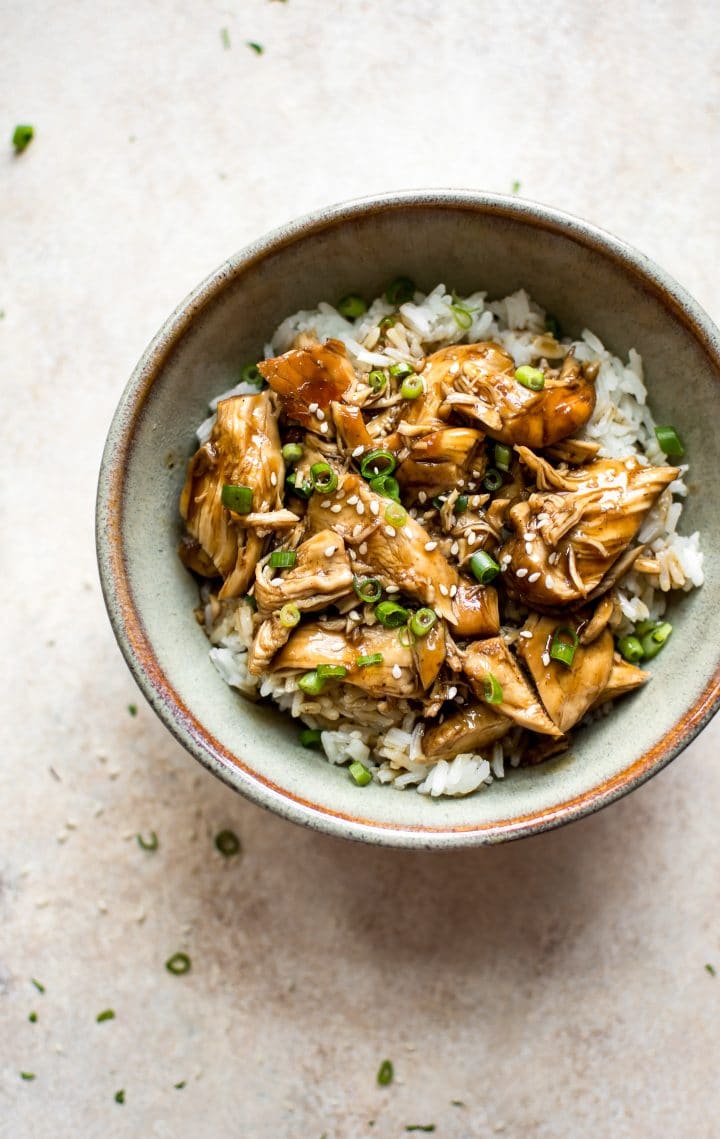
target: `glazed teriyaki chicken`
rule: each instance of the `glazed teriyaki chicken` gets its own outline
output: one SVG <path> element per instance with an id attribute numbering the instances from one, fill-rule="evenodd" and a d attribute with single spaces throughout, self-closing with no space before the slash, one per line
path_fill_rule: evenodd
<path id="1" fill-rule="evenodd" d="M 609 459 L 583 431 L 595 408 L 597 362 L 581 362 L 566 348 L 520 368 L 503 345 L 490 341 L 445 345 L 414 361 L 370 369 L 357 367 L 342 341 L 299 333 L 291 350 L 258 363 L 257 392 L 221 399 L 210 435 L 190 461 L 180 506 L 187 532 L 180 549 L 185 564 L 207 581 L 201 618 L 246 631 L 249 680 L 305 720 L 304 743 L 317 743 L 324 731 L 353 730 L 359 747 L 341 758 L 370 757 L 379 738 L 402 723 L 414 731 L 410 768 L 485 752 L 510 732 L 522 763 L 538 762 L 568 747 L 568 734 L 588 712 L 642 685 L 650 675 L 638 665 L 661 649 L 671 628 L 660 620 L 623 632 L 615 585 L 628 571 L 657 574 L 657 563 L 638 535 L 649 512 L 680 472 L 671 465 L 652 465 L 642 453 Z M 355 760 L 349 769 L 357 783 L 370 782 L 372 765 Z"/>

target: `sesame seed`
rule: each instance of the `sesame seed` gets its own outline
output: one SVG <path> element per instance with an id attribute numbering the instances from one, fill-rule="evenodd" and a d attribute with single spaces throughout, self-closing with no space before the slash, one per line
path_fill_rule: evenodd
<path id="1" fill-rule="evenodd" d="M 521 566 L 516 572 L 516 576 L 520 578 L 527 576 L 528 572 L 527 568 Z"/>
<path id="2" fill-rule="evenodd" d="M 317 402 L 313 402 L 308 405 L 308 410 L 310 414 L 315 414 L 318 410 L 319 406 Z"/>
<path id="3" fill-rule="evenodd" d="M 448 691 L 447 696 L 448 700 L 454 700 L 458 693 L 458 690 L 456 686 L 451 686 Z"/>
<path id="4" fill-rule="evenodd" d="M 528 556 L 532 556 L 533 552 L 533 548 L 531 543 L 527 542 L 525 544 L 525 549 L 526 553 Z"/>
<path id="5" fill-rule="evenodd" d="M 363 529 L 362 524 L 358 523 L 353 528 L 352 534 L 355 539 L 359 536 Z"/>
<path id="6" fill-rule="evenodd" d="M 360 516 L 364 515 L 365 511 L 365 507 L 362 502 L 358 501 L 356 505 L 356 513 Z"/>
<path id="7" fill-rule="evenodd" d="M 353 495 L 347 498 L 347 504 L 351 506 L 356 504 L 358 500 L 358 496 L 357 495 Z"/>
<path id="8" fill-rule="evenodd" d="M 450 597 L 453 598 L 457 595 L 458 589 L 457 585 L 453 584 L 450 588 Z"/>
<path id="9" fill-rule="evenodd" d="M 363 454 L 364 450 L 364 445 L 359 445 L 353 449 L 352 454 L 351 452 L 352 457 L 356 458 Z"/>
<path id="10" fill-rule="evenodd" d="M 317 412 L 317 416 L 318 420 L 323 421 L 325 418 L 325 414 L 323 410 L 318 408 Z"/>
<path id="11" fill-rule="evenodd" d="M 549 654 L 546 650 L 542 655 L 542 662 L 545 667 L 549 667 L 550 663 L 550 658 Z"/>
<path id="12" fill-rule="evenodd" d="M 277 475 L 274 471 L 272 471 L 270 477 L 271 486 L 276 487 L 278 482 Z"/>
<path id="13" fill-rule="evenodd" d="M 348 552 L 349 556 L 352 561 L 355 561 L 357 556 L 355 551 L 353 549 L 349 549 Z"/>
<path id="14" fill-rule="evenodd" d="M 449 593 L 448 587 L 443 583 L 439 583 L 439 590 L 443 596 L 447 597 Z"/>
<path id="15" fill-rule="evenodd" d="M 388 594 L 395 593 L 399 592 L 399 587 L 395 585 L 389 585 L 385 587 Z"/>
<path id="16" fill-rule="evenodd" d="M 325 500 L 320 503 L 322 509 L 330 509 L 332 505 L 331 501 Z"/>
<path id="17" fill-rule="evenodd" d="M 521 630 L 519 634 L 520 637 L 526 639 L 531 639 L 533 635 L 532 631 L 528 630 Z"/>
<path id="18" fill-rule="evenodd" d="M 395 537 L 396 533 L 395 529 L 391 526 L 386 526 L 385 531 L 386 535 L 390 537 Z"/>
<path id="19" fill-rule="evenodd" d="M 505 554 L 502 558 L 502 564 L 506 566 L 510 564 L 512 559 L 511 555 L 509 554 Z"/>
<path id="20" fill-rule="evenodd" d="M 536 571 L 528 576 L 528 583 L 533 583 L 540 579 L 541 575 L 539 571 Z"/>
<path id="21" fill-rule="evenodd" d="M 379 514 L 380 506 L 376 499 L 372 499 L 369 504 L 371 513 L 376 516 Z"/>
<path id="22" fill-rule="evenodd" d="M 337 546 L 331 545 L 325 549 L 324 553 L 325 557 L 330 558 L 335 554 Z"/>
<path id="23" fill-rule="evenodd" d="M 358 552 L 363 556 L 367 554 L 367 543 L 363 542 L 358 548 Z"/>
<path id="24" fill-rule="evenodd" d="M 465 480 L 463 479 L 459 479 L 457 485 L 457 486 L 461 488 L 465 486 Z"/>
<path id="25" fill-rule="evenodd" d="M 341 512 L 343 506 L 339 503 L 333 503 L 330 508 L 331 512 L 336 514 Z"/>
<path id="26" fill-rule="evenodd" d="M 349 612 L 348 617 L 353 620 L 360 620 L 360 615 L 357 610 L 354 609 Z"/>
<path id="27" fill-rule="evenodd" d="M 270 584 L 274 587 L 279 587 L 284 584 L 283 579 L 280 575 L 271 580 Z"/>
<path id="28" fill-rule="evenodd" d="M 392 668 L 392 676 L 396 679 L 400 679 L 402 675 L 402 670 L 399 664 L 395 663 Z"/>
<path id="29" fill-rule="evenodd" d="M 450 365 L 449 370 L 450 374 L 456 375 L 460 371 L 460 367 L 459 363 L 455 362 Z"/>
<path id="30" fill-rule="evenodd" d="M 546 588 L 550 591 L 553 587 L 553 581 L 552 577 L 548 573 L 545 577 L 544 583 Z"/>
<path id="31" fill-rule="evenodd" d="M 322 422 L 320 425 L 320 429 L 321 433 L 326 434 L 328 431 L 328 426 L 327 422 Z"/>
<path id="32" fill-rule="evenodd" d="M 429 541 L 425 543 L 424 549 L 428 552 L 431 552 L 437 548 L 438 543 L 435 541 Z"/>
<path id="33" fill-rule="evenodd" d="M 427 500 L 427 496 L 426 492 L 421 490 L 418 494 L 418 501 L 423 505 Z"/>
<path id="34" fill-rule="evenodd" d="M 450 548 L 450 554 L 453 556 L 457 556 L 459 549 L 459 545 L 457 541 L 453 541 L 453 542 Z"/>

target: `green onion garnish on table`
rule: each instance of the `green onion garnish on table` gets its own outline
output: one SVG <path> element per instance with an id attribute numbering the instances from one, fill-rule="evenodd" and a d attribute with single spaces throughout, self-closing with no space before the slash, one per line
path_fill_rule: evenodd
<path id="1" fill-rule="evenodd" d="M 224 829 L 215 836 L 214 844 L 219 853 L 225 857 L 232 857 L 239 853 L 241 846 L 238 836 L 232 831 L 228 829 Z"/>
<path id="2" fill-rule="evenodd" d="M 394 1072 L 392 1061 L 386 1059 L 381 1064 L 377 1074 L 377 1083 L 381 1086 L 387 1086 L 392 1083 Z"/>
<path id="3" fill-rule="evenodd" d="M 166 970 L 174 975 L 182 975 L 188 972 L 191 968 L 191 961 L 189 956 L 182 952 L 177 952 L 168 959 L 165 964 Z"/>
<path id="4" fill-rule="evenodd" d="M 542 370 L 526 365 L 524 365 L 515 370 L 515 378 L 518 383 L 527 388 L 534 391 L 539 391 L 543 389 L 545 384 L 545 376 Z"/>
<path id="5" fill-rule="evenodd" d="M 337 306 L 337 311 L 343 316 L 350 319 L 355 319 L 364 314 L 367 310 L 367 305 L 363 298 L 355 294 L 350 294 L 341 299 Z"/>
<path id="6" fill-rule="evenodd" d="M 140 832 L 135 836 L 139 847 L 143 850 L 152 852 L 158 850 L 159 842 L 156 832 L 151 831 L 146 839 Z"/>
<path id="7" fill-rule="evenodd" d="M 359 786 L 365 786 L 372 781 L 372 774 L 360 761 L 354 761 L 349 766 L 348 770 L 354 782 Z"/>
<path id="8" fill-rule="evenodd" d="M 297 559 L 297 555 L 296 551 L 290 550 L 275 550 L 270 554 L 269 563 L 270 568 L 279 568 L 283 569 L 292 568 L 296 563 Z"/>
<path id="9" fill-rule="evenodd" d="M 484 551 L 478 551 L 470 558 L 470 569 L 477 581 L 483 584 L 487 584 L 493 580 L 500 572 L 500 568 L 497 562 L 488 554 Z"/>
<path id="10" fill-rule="evenodd" d="M 34 126 L 27 124 L 20 124 L 15 127 L 12 138 L 12 143 L 16 154 L 22 153 L 27 147 L 34 137 Z"/>
<path id="11" fill-rule="evenodd" d="M 681 457 L 685 454 L 685 449 L 676 430 L 673 426 L 656 426 L 655 433 L 658 444 L 666 456 L 673 457 Z"/>
<path id="12" fill-rule="evenodd" d="M 101 1023 L 105 1021 L 115 1019 L 116 1014 L 113 1009 L 109 1008 L 99 1013 L 96 1017 L 96 1022 Z"/>
<path id="13" fill-rule="evenodd" d="M 549 655 L 551 659 L 568 667 L 572 667 L 576 650 L 579 644 L 579 639 L 575 630 L 567 626 L 563 626 L 556 629 L 553 635 L 549 650 Z"/>
<path id="14" fill-rule="evenodd" d="M 221 502 L 223 506 L 237 514 L 242 515 L 248 514 L 252 511 L 253 501 L 253 492 L 251 488 L 243 485 L 238 485 L 224 484 L 221 493 Z"/>

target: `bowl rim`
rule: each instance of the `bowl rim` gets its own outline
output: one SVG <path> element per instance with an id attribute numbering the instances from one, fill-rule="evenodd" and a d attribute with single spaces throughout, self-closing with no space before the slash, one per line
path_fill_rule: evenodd
<path id="1" fill-rule="evenodd" d="M 528 199 L 464 189 L 427 189 L 394 191 L 355 199 L 318 209 L 273 230 L 241 249 L 209 274 L 170 314 L 143 354 L 126 385 L 110 425 L 99 473 L 96 507 L 96 547 L 102 591 L 114 634 L 127 664 L 146 699 L 173 736 L 207 769 L 247 798 L 289 820 L 340 837 L 387 846 L 444 849 L 498 843 L 543 832 L 591 814 L 637 788 L 677 757 L 708 723 L 720 705 L 720 662 L 690 707 L 663 738 L 615 776 L 556 805 L 506 819 L 461 826 L 398 825 L 335 811 L 298 796 L 254 771 L 250 763 L 226 749 L 193 715 L 162 670 L 134 601 L 123 538 L 123 522 L 126 460 L 133 446 L 134 429 L 158 373 L 199 314 L 231 284 L 265 258 L 308 237 L 373 214 L 412 209 L 451 209 L 504 217 L 560 235 L 615 262 L 635 276 L 637 283 L 649 292 L 687 329 L 720 374 L 720 333 L 705 311 L 674 279 L 644 254 L 614 235 L 578 217 Z"/>

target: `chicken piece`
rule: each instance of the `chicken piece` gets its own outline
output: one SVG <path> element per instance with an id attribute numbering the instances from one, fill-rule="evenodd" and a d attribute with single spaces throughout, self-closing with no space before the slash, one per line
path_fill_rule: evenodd
<path id="1" fill-rule="evenodd" d="M 567 751 L 570 745 L 570 737 L 566 736 L 556 737 L 543 736 L 539 737 L 527 737 L 527 743 L 522 752 L 521 766 L 536 766 L 560 755 Z"/>
<path id="2" fill-rule="evenodd" d="M 446 658 L 445 628 L 443 621 L 437 621 L 425 636 L 416 638 L 413 647 L 414 658 L 421 684 L 426 690 L 432 686 L 435 681 Z"/>
<path id="3" fill-rule="evenodd" d="M 372 491 L 365 480 L 354 474 L 347 474 L 332 494 L 313 495 L 308 504 L 307 520 L 311 530 L 323 529 L 329 526 L 342 537 L 355 555 L 352 559 L 355 575 L 376 577 L 384 587 L 394 586 L 410 597 L 416 598 L 433 607 L 440 616 L 454 623 L 455 612 L 451 594 L 458 585 L 458 576 L 421 525 L 408 514 L 404 525 L 394 529 L 386 520 L 385 511 L 398 505 Z"/>
<path id="4" fill-rule="evenodd" d="M 605 595 L 596 607 L 594 612 L 586 623 L 581 623 L 578 627 L 579 640 L 581 645 L 589 645 L 606 629 L 617 607 L 615 596 Z"/>
<path id="5" fill-rule="evenodd" d="M 218 572 L 211 558 L 205 552 L 197 540 L 186 534 L 181 539 L 177 551 L 180 559 L 187 568 L 199 575 L 210 578 L 217 577 Z"/>
<path id="6" fill-rule="evenodd" d="M 595 441 L 572 438 L 567 438 L 545 450 L 546 456 L 557 462 L 564 462 L 570 465 L 581 465 L 596 459 L 600 450 L 600 445 Z"/>
<path id="7" fill-rule="evenodd" d="M 602 581 L 607 590 L 615 582 L 606 576 L 637 534 L 646 515 L 662 492 L 678 475 L 677 468 L 643 466 L 635 456 L 624 459 L 601 459 L 563 474 L 525 448 L 518 448 L 521 458 L 534 471 L 540 491 L 513 506 L 509 512 L 509 522 L 516 534 L 500 549 L 499 558 L 505 570 L 504 582 L 510 594 L 541 611 L 577 604 L 592 596 Z"/>
<path id="8" fill-rule="evenodd" d="M 220 401 L 217 410 L 217 417 L 209 439 L 189 461 L 186 479 L 180 502 L 180 510 L 189 532 L 215 566 L 218 575 L 225 579 L 219 595 L 221 599 L 235 597 L 245 592 L 263 548 L 263 538 L 245 526 L 243 516 L 232 513 L 221 504 L 223 484 L 248 486 L 253 490 L 253 510 L 255 514 L 279 510 L 282 506 L 284 467 L 275 415 L 268 392 L 254 396 L 236 396 Z"/>
<path id="9" fill-rule="evenodd" d="M 444 419 L 449 409 L 479 422 L 492 437 L 508 444 L 520 444 L 540 448 L 552 445 L 581 429 L 588 421 L 594 408 L 596 396 L 594 385 L 573 355 L 568 354 L 559 369 L 544 368 L 544 387 L 538 392 L 524 386 L 515 378 L 516 366 L 512 356 L 497 344 L 489 342 L 467 345 L 453 345 L 430 355 L 424 377 L 431 376 L 434 393 L 444 385 L 453 391 L 435 413 Z"/>
<path id="10" fill-rule="evenodd" d="M 271 660 L 275 655 L 286 643 L 290 635 L 291 629 L 282 624 L 277 611 L 261 623 L 256 633 L 248 655 L 247 669 L 250 674 L 258 676 L 271 669 Z"/>
<path id="11" fill-rule="evenodd" d="M 644 684 L 651 678 L 651 674 L 623 659 L 617 652 L 613 658 L 612 669 L 606 686 L 593 703 L 592 707 L 596 708 L 618 697 L 633 691 Z"/>
<path id="12" fill-rule="evenodd" d="M 471 469 L 479 469 L 481 477 L 486 464 L 484 452 L 480 450 L 485 434 L 475 428 L 443 426 L 412 440 L 408 456 L 397 469 L 396 476 L 402 488 L 414 499 L 421 489 L 429 498 L 453 489 L 469 479 Z"/>
<path id="13" fill-rule="evenodd" d="M 471 686 L 478 699 L 485 701 L 485 680 L 493 675 L 502 689 L 502 700 L 492 706 L 493 710 L 503 714 L 523 727 L 545 735 L 558 736 L 562 734 L 544 711 L 535 693 L 523 675 L 501 637 L 472 642 L 462 656 L 464 670 L 470 680 Z"/>
<path id="14" fill-rule="evenodd" d="M 375 446 L 373 439 L 368 432 L 360 407 L 334 401 L 331 405 L 331 413 L 335 426 L 337 438 L 343 453 L 350 454 L 360 446 L 369 451 Z"/>
<path id="15" fill-rule="evenodd" d="M 419 697 L 423 694 L 415 669 L 412 648 L 401 643 L 395 630 L 379 625 L 369 627 L 361 625 L 351 632 L 327 631 L 320 622 L 299 626 L 275 660 L 273 671 L 310 670 L 321 664 L 343 665 L 348 671 L 343 681 L 376 696 Z M 381 664 L 357 667 L 357 659 L 379 653 L 384 657 Z"/>
<path id="16" fill-rule="evenodd" d="M 457 594 L 455 598 L 456 622 L 454 629 L 455 635 L 459 637 L 488 637 L 497 634 L 500 628 L 498 594 L 494 587 L 471 582 L 466 578 L 460 576 Z"/>
<path id="17" fill-rule="evenodd" d="M 297 548 L 295 565 L 288 570 L 272 569 L 267 561 L 256 568 L 255 596 L 261 613 L 280 609 L 285 603 L 292 602 L 302 611 L 312 611 L 322 609 L 347 594 L 352 588 L 353 575 L 343 539 L 331 530 L 327 529 L 311 535 Z"/>
<path id="18" fill-rule="evenodd" d="M 517 645 L 518 653 L 530 672 L 547 713 L 563 734 L 568 732 L 585 714 L 608 684 L 613 663 L 614 644 L 612 635 L 605 629 L 590 645 L 577 644 L 571 668 L 550 658 L 549 652 L 555 631 L 563 627 L 562 620 L 530 614 L 522 631 L 533 634 L 530 638 L 520 638 Z"/>
<path id="19" fill-rule="evenodd" d="M 282 530 L 292 529 L 300 520 L 298 515 L 287 509 L 256 513 L 255 511 L 242 516 L 243 523 L 247 528 L 256 530 L 262 535 Z"/>
<path id="20" fill-rule="evenodd" d="M 342 342 L 330 339 L 324 345 L 316 344 L 306 348 L 291 350 L 280 356 L 259 362 L 257 366 L 272 390 L 279 395 L 287 417 L 320 434 L 325 434 L 321 429 L 321 423 L 326 423 L 331 401 L 339 401 L 355 382 L 355 374 Z M 318 410 L 323 411 L 322 419 L 317 414 Z"/>
<path id="21" fill-rule="evenodd" d="M 479 703 L 466 708 L 437 725 L 425 731 L 422 742 L 422 756 L 417 760 L 432 762 L 441 759 L 449 760 L 459 754 L 480 752 L 484 748 L 506 735 L 512 726 L 512 721 L 506 716 L 499 714 L 486 705 Z"/>

